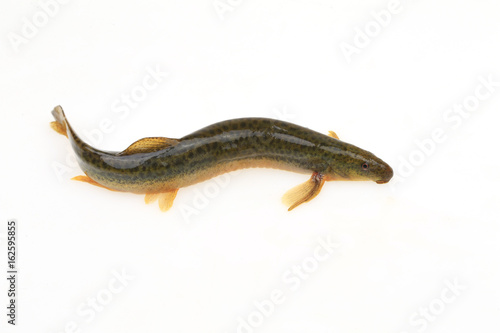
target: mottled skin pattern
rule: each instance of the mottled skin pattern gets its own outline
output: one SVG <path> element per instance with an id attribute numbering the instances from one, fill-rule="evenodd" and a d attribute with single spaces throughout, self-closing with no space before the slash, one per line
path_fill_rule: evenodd
<path id="1" fill-rule="evenodd" d="M 371 180 L 381 183 L 387 182 L 392 176 L 392 169 L 384 162 L 371 153 L 355 146 L 334 138 L 291 123 L 265 118 L 243 118 L 220 122 L 209 126 L 181 138 L 177 144 L 157 151 L 127 155 L 120 155 L 120 153 L 97 150 L 81 141 L 68 124 L 68 135 L 82 170 L 91 178 L 105 187 L 116 190 L 138 193 L 157 193 L 188 186 L 224 173 L 238 169 L 253 167 L 269 167 L 310 174 L 315 173 L 323 175 L 326 180 Z"/>

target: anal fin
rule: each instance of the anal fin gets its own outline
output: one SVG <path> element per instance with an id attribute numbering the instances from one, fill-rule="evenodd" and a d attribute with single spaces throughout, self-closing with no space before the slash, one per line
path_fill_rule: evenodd
<path id="1" fill-rule="evenodd" d="M 103 185 L 98 183 L 89 177 L 85 175 L 81 175 L 79 176 L 73 177 L 72 180 L 74 180 L 88 183 L 92 185 L 107 189 L 111 191 L 116 191 L 118 190 L 111 189 Z"/>
<path id="2" fill-rule="evenodd" d="M 322 174 L 315 172 L 309 180 L 293 188 L 286 192 L 282 198 L 282 202 L 289 207 L 288 211 L 290 211 L 298 206 L 303 203 L 310 201 L 320 193 L 321 189 L 324 184 L 325 180 Z"/>

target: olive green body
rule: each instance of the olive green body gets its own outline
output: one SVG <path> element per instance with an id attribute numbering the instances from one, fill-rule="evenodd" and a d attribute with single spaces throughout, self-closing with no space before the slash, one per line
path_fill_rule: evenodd
<path id="1" fill-rule="evenodd" d="M 178 143 L 157 151 L 124 155 L 119 153 L 100 151 L 86 144 L 76 135 L 68 124 L 68 134 L 80 166 L 89 177 L 106 187 L 117 190 L 138 193 L 162 192 L 191 185 L 229 171 L 252 167 L 269 167 L 304 173 L 318 173 L 324 175 L 327 180 L 373 180 L 379 182 L 385 182 L 392 177 L 392 169 L 384 162 L 369 152 L 355 146 L 334 138 L 288 122 L 263 118 L 244 118 L 219 122 L 178 139 Z M 370 170 L 362 170 L 363 163 L 370 163 Z"/>

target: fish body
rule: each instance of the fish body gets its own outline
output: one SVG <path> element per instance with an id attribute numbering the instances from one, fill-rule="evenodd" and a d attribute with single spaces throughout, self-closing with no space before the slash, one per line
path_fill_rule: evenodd
<path id="1" fill-rule="evenodd" d="M 146 194 L 146 201 L 167 195 L 174 198 L 178 189 L 201 182 L 221 174 L 243 168 L 262 167 L 274 168 L 313 175 L 309 181 L 290 191 L 284 197 L 291 210 L 302 203 L 310 200 L 318 194 L 324 182 L 328 180 L 371 180 L 381 183 L 386 183 L 392 178 L 393 172 L 390 166 L 371 153 L 353 145 L 339 140 L 333 132 L 328 136 L 288 122 L 265 118 L 244 118 L 223 121 L 206 127 L 179 139 L 155 137 L 138 140 L 122 152 L 112 152 L 99 150 L 83 142 L 76 134 L 69 124 L 61 107 L 54 108 L 53 114 L 57 121 L 51 124 L 57 131 L 68 136 L 80 167 L 86 175 L 77 178 L 112 190 Z"/>

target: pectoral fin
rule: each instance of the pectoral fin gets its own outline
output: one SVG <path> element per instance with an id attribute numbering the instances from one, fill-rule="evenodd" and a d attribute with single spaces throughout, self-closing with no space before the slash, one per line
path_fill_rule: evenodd
<path id="1" fill-rule="evenodd" d="M 323 175 L 319 173 L 314 173 L 309 180 L 293 188 L 286 192 L 282 198 L 282 202 L 289 207 L 288 211 L 290 211 L 298 206 L 303 203 L 307 202 L 311 200 L 319 194 L 323 185 L 325 181 Z"/>
<path id="2" fill-rule="evenodd" d="M 130 155 L 138 153 L 145 153 L 152 152 L 160 150 L 176 145 L 179 141 L 176 139 L 167 138 L 163 137 L 152 137 L 148 138 L 144 138 L 137 141 L 132 144 L 118 155 Z"/>
<path id="3" fill-rule="evenodd" d="M 329 136 L 334 138 L 340 140 L 337 134 L 333 131 L 329 131 L 329 135 L 328 133 Z"/>

